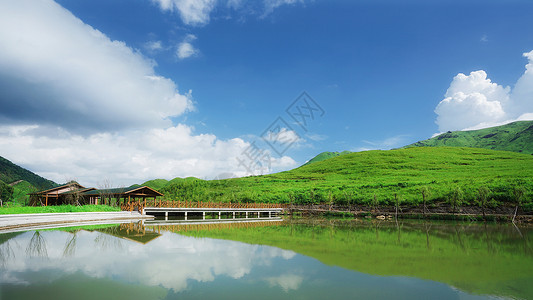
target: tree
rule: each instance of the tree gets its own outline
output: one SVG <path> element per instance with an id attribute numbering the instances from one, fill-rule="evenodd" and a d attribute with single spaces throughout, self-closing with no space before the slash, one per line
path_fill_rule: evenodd
<path id="1" fill-rule="evenodd" d="M 424 216 L 426 214 L 427 206 L 426 204 L 428 199 L 431 195 L 431 192 L 429 187 L 428 186 L 424 186 L 420 188 L 420 191 L 422 195 L 423 201 L 423 212 Z"/>
<path id="2" fill-rule="evenodd" d="M 398 215 L 398 210 L 400 209 L 400 205 L 401 199 L 398 195 L 397 193 L 394 194 L 395 202 L 395 218 L 397 221 Z"/>
<path id="3" fill-rule="evenodd" d="M 372 203 L 373 209 L 376 211 L 374 212 L 379 212 L 378 208 L 379 202 L 376 194 L 373 195 Z"/>
<path id="4" fill-rule="evenodd" d="M 517 186 L 515 186 L 513 190 L 513 197 L 516 205 L 515 210 L 515 212 L 512 221 L 514 224 L 514 221 L 517 215 L 519 207 L 520 208 L 521 207 L 526 190 L 523 186 L 519 185 Z"/>
<path id="5" fill-rule="evenodd" d="M 98 183 L 98 187 L 100 198 L 101 203 L 99 204 L 107 204 L 111 205 L 111 199 L 115 197 L 115 194 L 113 193 L 112 184 L 110 180 L 109 179 L 105 179 L 100 183 Z"/>
<path id="6" fill-rule="evenodd" d="M 1 181 L 0 182 L 0 207 L 1 205 L 2 207 L 4 202 L 13 200 L 13 191 L 14 191 L 13 187 Z"/>
<path id="7" fill-rule="evenodd" d="M 453 212 L 453 214 L 455 214 L 457 209 L 462 203 L 464 196 L 462 189 L 459 187 L 455 187 L 451 192 L 448 198 L 448 200 Z"/>
<path id="8" fill-rule="evenodd" d="M 70 192 L 69 193 L 66 197 L 65 199 L 67 203 L 68 204 L 80 206 L 81 193 L 79 191 L 78 184 L 76 180 L 69 180 L 67 184 L 69 188 Z"/>
<path id="9" fill-rule="evenodd" d="M 485 208 L 487 204 L 489 199 L 492 192 L 489 188 L 485 186 L 481 186 L 480 188 L 479 186 L 478 193 L 477 204 L 481 207 L 483 216 L 484 220 L 485 218 Z"/>

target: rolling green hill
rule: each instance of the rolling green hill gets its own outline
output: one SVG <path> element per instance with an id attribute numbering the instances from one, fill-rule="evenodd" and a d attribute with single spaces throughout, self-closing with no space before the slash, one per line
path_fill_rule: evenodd
<path id="1" fill-rule="evenodd" d="M 10 184 L 20 180 L 23 180 L 27 182 L 38 189 L 48 189 L 58 185 L 54 182 L 44 178 L 26 169 L 14 164 L 10 161 L 0 156 L 0 180 L 6 183 Z"/>
<path id="2" fill-rule="evenodd" d="M 528 154 L 533 154 L 533 121 L 519 121 L 503 125 L 479 130 L 446 132 L 435 137 L 406 146 L 403 148 L 416 147 L 439 147 L 443 146 L 452 147 L 469 147 L 518 152 Z"/>
<path id="3" fill-rule="evenodd" d="M 186 201 L 207 201 L 240 202 L 295 203 L 299 204 L 331 202 L 338 204 L 356 203 L 370 205 L 375 197 L 380 204 L 392 205 L 395 193 L 406 203 L 417 204 L 421 203 L 420 188 L 427 186 L 431 189 L 430 203 L 437 205 L 446 201 L 454 190 L 461 189 L 465 205 L 474 204 L 480 187 L 485 186 L 491 190 L 491 198 L 498 204 L 509 204 L 515 201 L 514 192 L 515 188 L 526 189 L 524 201 L 531 204 L 533 196 L 533 156 L 505 151 L 455 147 L 413 147 L 404 149 L 381 151 L 382 150 L 351 153 L 307 165 L 288 171 L 269 175 L 208 181 L 197 179 L 181 180 L 170 182 L 160 190 L 167 199 Z"/>
<path id="4" fill-rule="evenodd" d="M 323 152 L 319 154 L 304 164 L 305 165 L 321 161 L 335 157 L 351 153 L 351 151 L 343 151 L 341 152 Z"/>
<path id="5" fill-rule="evenodd" d="M 169 181 L 164 179 L 153 179 L 155 180 L 150 180 L 145 182 L 141 185 L 139 186 L 147 186 L 153 189 L 157 190 L 161 189 L 168 184 Z"/>

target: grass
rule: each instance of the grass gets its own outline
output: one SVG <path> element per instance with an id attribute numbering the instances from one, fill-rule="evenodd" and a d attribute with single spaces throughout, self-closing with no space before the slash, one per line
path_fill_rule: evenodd
<path id="1" fill-rule="evenodd" d="M 533 194 L 533 156 L 505 151 L 454 147 L 418 147 L 384 151 L 369 151 L 346 154 L 284 172 L 269 175 L 219 180 L 206 181 L 198 179 L 175 179 L 171 181 L 160 190 L 168 200 L 193 201 L 287 203 L 301 204 L 320 203 L 373 205 L 375 201 L 379 205 L 393 206 L 396 194 L 401 200 L 401 205 L 418 205 L 422 203 L 421 189 L 426 186 L 431 191 L 426 204 L 433 206 L 446 205 L 455 190 L 461 189 L 461 205 L 476 205 L 479 187 L 488 187 L 490 191 L 490 205 L 495 206 L 506 205 L 511 206 L 515 204 L 514 190 L 521 187 L 526 190 L 522 205 L 527 209 L 531 209 Z"/>
<path id="2" fill-rule="evenodd" d="M 4 207 L 0 208 L 0 214 L 25 214 L 48 213 L 55 213 L 78 212 L 119 212 L 121 208 L 104 205 L 86 205 L 82 206 L 66 205 L 62 205 L 60 206 L 32 207 Z"/>

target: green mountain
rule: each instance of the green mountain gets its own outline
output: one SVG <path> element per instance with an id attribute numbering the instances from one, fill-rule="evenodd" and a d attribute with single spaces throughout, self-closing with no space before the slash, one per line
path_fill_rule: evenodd
<path id="1" fill-rule="evenodd" d="M 162 189 L 163 187 L 167 185 L 169 181 L 164 179 L 153 179 L 155 180 L 150 180 L 145 182 L 141 185 L 139 186 L 147 186 L 153 189 L 158 190 Z"/>
<path id="2" fill-rule="evenodd" d="M 23 180 L 24 181 L 20 181 L 13 185 L 14 190 L 13 194 L 14 202 L 21 203 L 27 203 L 28 197 L 27 193 L 31 193 L 36 191 L 37 189 L 32 185 L 28 182 Z"/>
<path id="3" fill-rule="evenodd" d="M 36 188 L 41 190 L 46 189 L 52 188 L 58 184 L 50 180 L 44 178 L 26 169 L 21 167 L 2 157 L 0 157 L 0 180 L 8 184 L 11 184 L 21 180 L 23 180 L 27 182 Z"/>
<path id="4" fill-rule="evenodd" d="M 528 154 L 533 154 L 533 121 L 519 121 L 500 126 L 477 130 L 467 131 L 461 131 L 447 132 L 426 140 L 420 141 L 403 148 L 416 147 L 440 147 L 444 146 L 451 147 L 468 147 L 510 151 Z"/>
<path id="5" fill-rule="evenodd" d="M 343 151 L 341 152 L 323 152 L 319 154 L 304 164 L 304 165 L 308 165 L 309 164 L 314 163 L 328 159 L 342 155 L 348 154 L 352 152 L 350 151 Z"/>

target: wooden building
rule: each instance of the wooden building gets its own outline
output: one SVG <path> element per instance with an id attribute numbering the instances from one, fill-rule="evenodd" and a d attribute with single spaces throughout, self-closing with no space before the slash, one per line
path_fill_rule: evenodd
<path id="1" fill-rule="evenodd" d="M 70 182 L 68 184 L 42 191 L 30 194 L 30 205 L 37 206 L 43 205 L 46 206 L 50 205 L 73 204 L 113 204 L 118 205 L 132 202 L 143 201 L 147 199 L 155 199 L 164 195 L 159 192 L 147 186 L 140 186 L 124 188 L 105 189 L 87 188 L 75 182 Z"/>
<path id="2" fill-rule="evenodd" d="M 89 191 L 83 193 L 84 197 L 88 198 L 90 204 L 108 204 L 112 203 L 123 204 L 131 202 L 142 201 L 146 200 L 151 198 L 155 200 L 159 197 L 163 197 L 163 194 L 149 187 L 145 186 L 138 187 L 119 188 L 109 189 L 97 189 Z"/>

